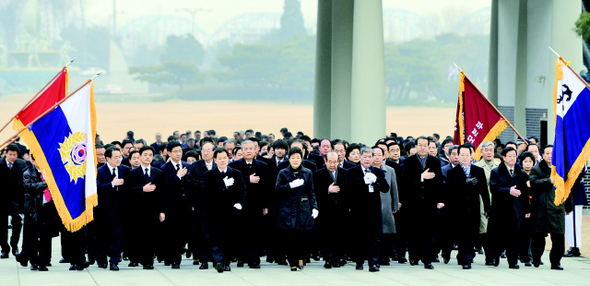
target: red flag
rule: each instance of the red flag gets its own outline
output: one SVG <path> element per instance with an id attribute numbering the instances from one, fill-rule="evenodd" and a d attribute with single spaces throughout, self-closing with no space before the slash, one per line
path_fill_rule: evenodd
<path id="1" fill-rule="evenodd" d="M 507 127 L 504 117 L 474 85 L 465 75 L 462 71 L 461 74 L 460 84 L 455 126 L 454 143 L 459 145 L 470 141 L 475 147 L 475 159 L 479 160 L 481 156 L 480 148 L 479 147 L 482 142 L 495 140 Z"/>
<path id="2" fill-rule="evenodd" d="M 18 131 L 49 109 L 65 97 L 67 93 L 68 75 L 67 69 L 63 69 L 61 73 L 49 87 L 38 97 L 20 112 L 16 115 L 13 127 L 14 131 Z M 14 129 L 18 126 L 21 126 L 17 129 Z"/>

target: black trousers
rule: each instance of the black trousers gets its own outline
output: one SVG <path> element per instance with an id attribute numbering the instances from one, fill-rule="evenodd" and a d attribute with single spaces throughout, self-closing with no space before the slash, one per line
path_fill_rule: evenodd
<path id="1" fill-rule="evenodd" d="M 110 257 L 109 262 L 111 263 L 118 264 L 121 260 L 121 246 L 122 230 L 121 221 L 118 219 L 111 219 L 113 220 L 99 218 L 95 221 L 96 235 L 97 252 L 96 259 L 99 263 L 107 263 L 107 256 Z"/>
<path id="2" fill-rule="evenodd" d="M 519 245 L 521 238 L 517 231 L 508 231 L 504 232 L 500 231 L 489 233 L 489 244 L 492 249 L 493 254 L 492 258 L 500 262 L 500 256 L 502 251 L 505 250 L 505 254 L 506 254 L 509 265 L 516 265 L 518 261 L 518 255 Z"/>
<path id="3" fill-rule="evenodd" d="M 46 266 L 50 263 L 51 259 L 52 243 L 52 238 L 51 234 L 47 232 L 33 226 L 29 227 L 25 225 L 26 232 L 28 232 L 27 239 L 27 247 L 26 254 L 30 260 L 31 264 L 36 264 L 42 266 Z"/>
<path id="4" fill-rule="evenodd" d="M 552 247 L 550 251 L 550 262 L 552 266 L 560 265 L 560 261 L 565 251 L 565 238 L 564 234 L 550 233 L 551 243 L 552 241 Z M 540 261 L 545 249 L 546 242 L 545 238 L 548 234 L 540 233 L 533 233 L 531 250 L 532 248 L 533 261 Z"/>
<path id="5" fill-rule="evenodd" d="M 299 264 L 299 260 L 302 260 L 309 256 L 308 250 L 309 248 L 308 242 L 309 240 L 309 231 L 304 230 L 285 229 L 287 230 L 280 230 L 281 234 L 281 244 L 286 253 L 288 262 L 291 267 L 298 266 Z"/>
<path id="6" fill-rule="evenodd" d="M 77 265 L 81 264 L 86 261 L 85 254 L 85 234 L 83 230 L 79 230 L 75 232 L 70 232 L 62 226 L 61 228 L 62 244 L 62 253 L 63 257 L 67 260 L 73 265 Z"/>
<path id="7" fill-rule="evenodd" d="M 6 215 L 2 215 L 0 221 L 0 232 L 1 230 L 0 239 L 0 247 L 3 252 L 9 252 L 11 248 L 18 248 L 18 245 L 22 228 L 22 219 L 19 214 L 20 210 L 18 202 L 8 202 L 8 216 L 11 217 L 12 230 L 12 234 L 10 238 L 10 243 L 8 240 L 8 222 L 6 218 Z"/>

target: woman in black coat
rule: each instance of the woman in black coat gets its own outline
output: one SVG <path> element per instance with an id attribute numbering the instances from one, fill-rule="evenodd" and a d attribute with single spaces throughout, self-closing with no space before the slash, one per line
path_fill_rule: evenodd
<path id="1" fill-rule="evenodd" d="M 290 166 L 280 171 L 278 175 L 275 188 L 278 199 L 278 226 L 282 234 L 281 244 L 285 246 L 288 260 L 292 271 L 296 271 L 303 268 L 303 260 L 308 249 L 306 246 L 307 232 L 313 228 L 314 224 L 313 220 L 318 214 L 317 205 L 313 188 L 313 180 L 312 173 L 309 169 L 302 167 L 302 162 L 303 154 L 300 148 L 295 147 L 290 149 L 288 154 Z"/>

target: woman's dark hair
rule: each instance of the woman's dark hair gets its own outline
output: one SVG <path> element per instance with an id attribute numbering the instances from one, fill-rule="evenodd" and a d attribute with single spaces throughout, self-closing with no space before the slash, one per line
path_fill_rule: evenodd
<path id="1" fill-rule="evenodd" d="M 519 157 L 519 161 L 521 166 L 523 166 L 523 163 L 526 158 L 530 158 L 533 162 L 534 164 L 536 161 L 536 159 L 532 153 L 533 152 L 525 151 Z"/>
<path id="2" fill-rule="evenodd" d="M 351 143 L 346 150 L 345 157 L 347 159 L 348 159 L 351 152 L 356 149 L 360 152 L 361 147 L 360 145 L 356 143 Z"/>
<path id="3" fill-rule="evenodd" d="M 288 153 L 289 158 L 294 154 L 299 154 L 302 159 L 304 158 L 303 155 L 303 153 L 301 149 L 297 147 L 294 147 L 290 149 Z"/>

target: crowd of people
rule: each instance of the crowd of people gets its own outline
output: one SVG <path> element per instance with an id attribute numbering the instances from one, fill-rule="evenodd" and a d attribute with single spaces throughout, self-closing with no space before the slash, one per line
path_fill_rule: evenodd
<path id="1" fill-rule="evenodd" d="M 323 259 L 325 269 L 344 267 L 350 260 L 358 270 L 363 270 L 366 260 L 370 272 L 378 272 L 382 266 L 397 262 L 433 269 L 436 262 L 450 263 L 452 250 L 457 250 L 456 261 L 463 269 L 471 269 L 475 255 L 484 254 L 486 265 L 498 267 L 502 258 L 506 258 L 509 269 L 519 269 L 519 261 L 526 266 L 540 267 L 547 234 L 551 236 L 552 246 L 549 259 L 551 269 L 563 270 L 560 261 L 563 256 L 580 256 L 582 205 L 587 205 L 582 175 L 565 204 L 554 205 L 555 193 L 550 175 L 552 146 L 538 146 L 535 137 L 526 142 L 483 142 L 479 147 L 482 158 L 476 162 L 474 144 L 454 145 L 452 138 L 441 140 L 439 135 L 402 138 L 393 133 L 369 145 L 336 139 L 313 139 L 299 131 L 295 136 L 283 127 L 280 139 L 251 130 L 235 132 L 231 138 L 216 135 L 214 130 L 181 133 L 176 131 L 164 141 L 160 132 L 152 145 L 128 132 L 124 140 L 104 144 L 97 134 L 96 143 L 98 205 L 94 209 L 94 220 L 79 231 L 69 232 L 62 226 L 46 182 L 33 155 L 22 144 L 13 144 L 4 149 L 0 161 L 0 179 L 3 183 L 0 210 L 2 214 L 1 258 L 8 258 L 11 252 L 20 264 L 33 270 L 46 271 L 51 264 L 52 239 L 61 233 L 62 263 L 70 263 L 70 270 L 82 270 L 96 263 L 101 268 L 117 271 L 122 260 L 128 261 L 128 266 L 151 270 L 157 262 L 178 270 L 184 255 L 202 270 L 212 267 L 218 272 L 231 271 L 232 261 L 238 267 L 261 268 L 261 256 L 269 263 L 288 265 L 291 271 L 300 271 L 310 261 Z M 12 236 L 8 238 L 8 221 L 7 216 L 11 218 Z M 566 228 L 570 250 L 564 252 Z M 21 229 L 24 241 L 19 252 Z"/>

